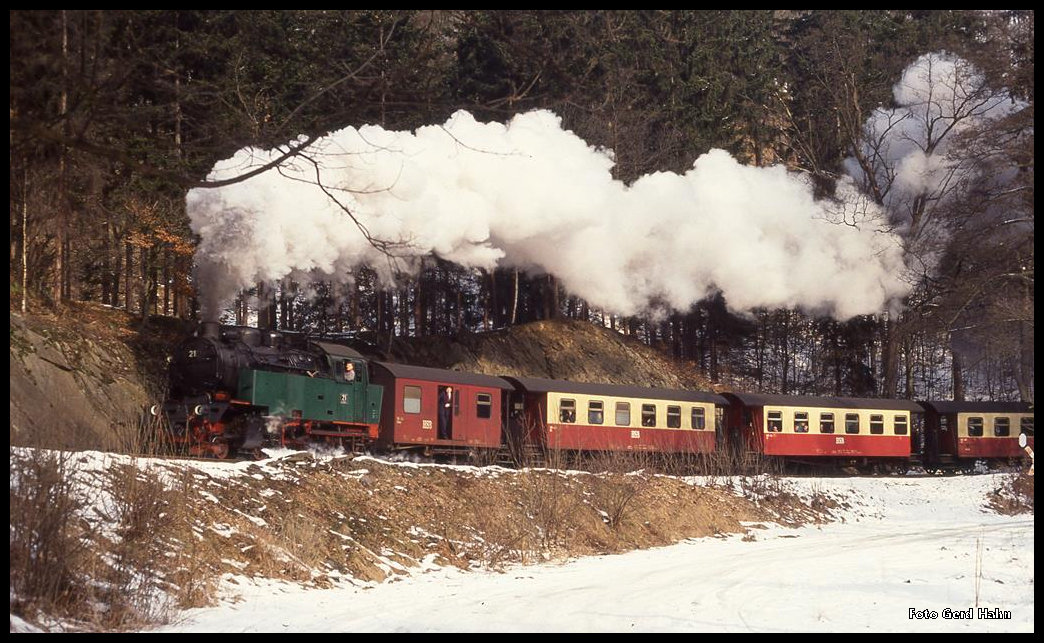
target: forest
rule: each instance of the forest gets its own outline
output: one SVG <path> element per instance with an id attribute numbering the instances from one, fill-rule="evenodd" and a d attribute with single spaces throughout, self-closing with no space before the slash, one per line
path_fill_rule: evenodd
<path id="1" fill-rule="evenodd" d="M 543 319 L 566 318 L 601 324 L 661 349 L 717 382 L 777 393 L 930 399 L 1033 400 L 1034 38 L 1033 11 L 445 10 L 250 10 L 11 10 L 10 15 L 10 287 L 12 311 L 61 310 L 72 301 L 97 302 L 139 315 L 143 325 L 158 314 L 195 321 L 214 314 L 229 323 L 355 337 L 385 347 L 400 338 L 487 331 Z M 519 242 L 503 227 L 468 229 L 472 241 L 421 244 L 382 234 L 364 207 L 364 188 L 345 188 L 345 198 L 324 182 L 321 160 L 341 134 L 440 133 L 466 149 L 464 132 L 506 122 L 513 137 L 536 121 L 553 130 L 541 140 L 567 142 L 607 172 L 611 196 L 598 201 L 538 195 L 518 176 L 515 189 L 490 199 L 509 209 L 533 196 L 532 209 L 512 209 L 516 229 L 532 230 L 556 207 L 584 211 L 574 224 Z M 271 175 L 321 192 L 354 240 L 341 246 L 356 254 L 323 263 L 324 241 L 308 241 L 306 257 L 276 269 L 209 253 L 261 240 L 251 218 L 214 233 L 232 206 L 269 194 L 272 214 L 293 201 L 301 228 L 309 227 L 310 203 L 265 179 Z M 773 251 L 748 257 L 750 243 L 789 222 L 780 197 L 759 193 L 762 179 L 800 182 L 826 219 L 813 229 L 855 256 L 870 282 L 840 283 L 832 300 L 808 298 L 789 281 L 836 283 L 832 272 L 793 262 L 818 250 L 803 231 L 791 231 L 776 264 Z M 648 205 L 613 214 L 636 246 L 642 237 L 661 240 L 613 269 L 628 278 L 616 299 L 570 264 L 566 233 L 600 239 L 596 210 L 643 197 Z M 671 210 L 664 197 L 679 184 L 707 186 L 712 167 L 743 177 L 724 204 L 750 202 L 760 217 L 755 228 L 740 214 L 708 221 L 701 212 Z M 203 302 L 211 274 L 203 265 L 237 273 L 220 310 Z M 850 242 L 871 233 L 895 241 L 889 252 Z M 538 258 L 534 240 L 561 239 L 556 256 Z M 544 178 L 584 184 L 563 162 Z M 596 258 L 586 258 L 589 277 L 614 277 Z M 881 296 L 871 305 L 852 303 L 856 295 L 881 288 Z M 427 177 L 457 177 L 442 166 Z M 246 155 L 254 165 L 223 162 Z"/>

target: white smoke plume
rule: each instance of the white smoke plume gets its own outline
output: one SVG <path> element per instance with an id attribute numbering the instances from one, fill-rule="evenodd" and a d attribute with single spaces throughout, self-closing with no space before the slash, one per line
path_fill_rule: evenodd
<path id="1" fill-rule="evenodd" d="M 843 184 L 837 200 L 816 201 L 807 182 L 781 167 L 747 168 L 719 149 L 701 156 L 687 173 L 656 172 L 627 185 L 612 178 L 613 152 L 593 147 L 562 127 L 560 118 L 547 111 L 528 112 L 503 123 L 481 123 L 462 110 L 444 124 L 401 133 L 371 126 L 345 128 L 318 141 L 304 158 L 228 187 L 191 190 L 186 200 L 192 228 L 202 238 L 197 255 L 197 277 L 207 315 L 215 317 L 238 290 L 287 276 L 342 280 L 352 267 L 368 265 L 393 278 L 388 263 L 326 191 L 335 196 L 374 239 L 408 244 L 395 250 L 406 258 L 434 255 L 466 267 L 490 269 L 498 266 L 556 275 L 567 292 L 585 299 L 593 306 L 624 315 L 669 308 L 684 311 L 703 298 L 720 290 L 733 311 L 789 306 L 842 319 L 881 311 L 908 293 L 899 238 L 876 231 L 872 220 L 881 213 L 862 209 L 864 225 L 850 225 L 860 200 L 851 184 Z M 216 165 L 209 179 L 227 179 L 276 158 L 280 151 L 249 148 Z"/>

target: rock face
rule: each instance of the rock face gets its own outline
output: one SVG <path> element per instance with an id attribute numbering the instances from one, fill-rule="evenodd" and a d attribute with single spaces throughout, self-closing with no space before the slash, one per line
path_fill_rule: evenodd
<path id="1" fill-rule="evenodd" d="M 92 310 L 90 306 L 78 305 L 67 314 L 56 317 L 26 317 L 11 313 L 10 378 L 10 444 L 66 449 L 132 450 L 142 412 L 162 395 L 162 358 L 151 360 L 140 354 L 141 341 L 123 324 L 126 320 L 116 311 Z"/>

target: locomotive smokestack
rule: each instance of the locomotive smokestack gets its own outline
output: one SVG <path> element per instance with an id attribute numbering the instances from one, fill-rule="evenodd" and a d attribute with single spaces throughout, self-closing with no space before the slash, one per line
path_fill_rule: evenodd
<path id="1" fill-rule="evenodd" d="M 220 326 L 218 322 L 202 322 L 200 326 L 199 335 L 206 338 L 217 340 L 219 339 L 219 332 Z"/>

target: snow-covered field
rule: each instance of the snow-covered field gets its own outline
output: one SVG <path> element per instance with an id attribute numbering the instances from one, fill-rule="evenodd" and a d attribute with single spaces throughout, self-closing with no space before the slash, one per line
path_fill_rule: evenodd
<path id="1" fill-rule="evenodd" d="M 658 549 L 509 568 L 505 572 L 469 571 L 431 566 L 380 584 L 345 580 L 333 589 L 308 589 L 288 583 L 226 576 L 224 586 L 226 598 L 219 606 L 185 611 L 157 632 L 935 632 L 1034 632 L 1034 515 L 1003 516 L 987 509 L 987 495 L 1002 486 L 1008 473 L 970 476 L 879 478 L 793 478 L 783 481 L 788 489 L 805 496 L 826 493 L 846 503 L 833 523 L 795 528 L 752 523 L 748 535 L 694 539 Z M 36 631 L 12 614 L 11 631 Z M 239 467 L 224 465 L 211 471 L 233 476 Z"/>
<path id="2" fill-rule="evenodd" d="M 258 583 L 236 578 L 235 599 L 219 607 L 191 610 L 161 632 L 730 632 L 818 631 L 825 632 L 1033 632 L 1034 619 L 1034 516 L 1000 516 L 985 509 L 986 494 L 1000 486 L 1002 474 L 938 478 L 790 479 L 786 483 L 799 492 L 843 488 L 850 504 L 837 523 L 795 529 L 769 525 L 753 530 L 755 541 L 739 537 L 694 539 L 666 548 L 509 569 L 506 573 L 433 569 L 377 586 L 306 591 L 285 583 Z"/>

